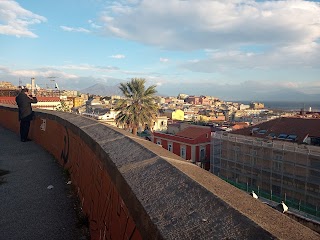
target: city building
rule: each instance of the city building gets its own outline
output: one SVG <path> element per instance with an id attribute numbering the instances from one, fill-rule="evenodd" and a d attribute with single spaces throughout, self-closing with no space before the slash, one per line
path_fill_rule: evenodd
<path id="1" fill-rule="evenodd" d="M 15 89 L 16 88 L 11 82 L 1 81 L 0 82 L 0 89 Z"/>
<path id="2" fill-rule="evenodd" d="M 75 97 L 71 100 L 73 100 L 73 107 L 77 108 L 84 105 L 86 101 L 87 100 L 82 97 Z"/>
<path id="3" fill-rule="evenodd" d="M 253 109 L 264 109 L 265 107 L 263 103 L 257 102 L 254 102 L 250 103 L 250 108 Z"/>
<path id="4" fill-rule="evenodd" d="M 234 131 L 230 133 L 217 132 L 213 134 L 212 141 L 211 171 L 215 174 L 229 181 L 237 184 L 241 184 L 257 191 L 266 196 L 274 196 L 296 204 L 297 206 L 302 204 L 314 209 L 319 208 L 320 198 L 320 119 L 292 118 L 279 118 L 267 122 Z"/>
<path id="5" fill-rule="evenodd" d="M 199 105 L 200 103 L 200 97 L 194 96 L 188 96 L 184 101 L 191 104 L 195 105 Z"/>
<path id="6" fill-rule="evenodd" d="M 153 125 L 153 131 L 165 131 L 167 130 L 168 122 L 168 118 L 165 116 L 157 116 L 157 117 L 154 122 Z"/>
<path id="7" fill-rule="evenodd" d="M 37 103 L 33 103 L 32 106 L 35 109 L 40 109 L 55 110 L 60 104 L 61 106 L 60 98 L 58 97 L 37 97 L 38 102 Z M 0 103 L 11 105 L 16 105 L 15 96 L 5 97 L 0 96 Z"/>
<path id="8" fill-rule="evenodd" d="M 168 117 L 168 118 L 172 120 L 176 120 L 183 121 L 184 119 L 184 111 L 179 109 L 175 110 L 170 109 L 166 109 L 163 111 L 163 115 Z"/>
<path id="9" fill-rule="evenodd" d="M 200 96 L 199 101 L 200 104 L 203 105 L 211 105 L 212 103 L 211 99 L 205 96 Z"/>
<path id="10" fill-rule="evenodd" d="M 182 100 L 186 99 L 189 95 L 181 93 L 179 93 L 177 97 L 178 99 L 182 99 Z"/>
<path id="11" fill-rule="evenodd" d="M 211 128 L 209 127 L 199 126 L 187 124 L 174 124 L 171 128 L 169 124 L 168 133 L 158 132 L 153 132 L 153 142 L 157 144 L 179 156 L 184 159 L 189 160 L 194 163 L 203 168 L 209 170 L 210 164 L 210 154 L 211 132 Z"/>
<path id="12" fill-rule="evenodd" d="M 243 110 L 251 108 L 250 107 L 250 105 L 244 104 L 239 104 L 238 109 L 239 110 Z"/>

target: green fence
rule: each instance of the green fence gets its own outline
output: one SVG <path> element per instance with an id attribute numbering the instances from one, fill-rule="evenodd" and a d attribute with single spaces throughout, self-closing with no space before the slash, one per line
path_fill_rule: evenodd
<path id="1" fill-rule="evenodd" d="M 284 198 L 275 194 L 272 193 L 272 191 L 268 192 L 260 190 L 259 187 L 253 187 L 246 184 L 241 183 L 237 183 L 228 179 L 222 178 L 220 176 L 220 178 L 241 190 L 248 192 L 254 191 L 257 195 L 263 198 L 271 200 L 275 202 L 279 203 L 282 201 L 284 201 L 288 207 L 293 208 L 316 217 L 320 217 L 320 209 L 316 206 L 309 205 L 301 203 L 301 201 L 296 201 L 298 200 L 288 198 Z"/>

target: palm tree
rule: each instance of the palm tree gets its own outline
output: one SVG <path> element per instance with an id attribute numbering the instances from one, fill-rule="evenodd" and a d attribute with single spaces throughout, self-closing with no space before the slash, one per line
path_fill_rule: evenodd
<path id="1" fill-rule="evenodd" d="M 121 111 L 117 114 L 116 119 L 117 124 L 121 124 L 132 128 L 132 132 L 135 136 L 137 134 L 137 130 L 139 126 L 147 124 L 151 124 L 153 119 L 156 117 L 158 110 L 158 106 L 156 103 L 156 98 L 155 93 L 157 93 L 155 84 L 151 86 L 146 89 L 145 84 L 146 80 L 142 78 L 132 78 L 130 82 L 125 83 L 121 83 L 119 87 L 126 99 L 120 99 L 117 103 L 115 107 L 115 111 Z"/>

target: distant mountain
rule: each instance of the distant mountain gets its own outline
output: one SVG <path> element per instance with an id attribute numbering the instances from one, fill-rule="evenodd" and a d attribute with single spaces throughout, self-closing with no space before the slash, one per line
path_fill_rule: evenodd
<path id="1" fill-rule="evenodd" d="M 274 90 L 276 91 L 271 91 L 268 93 L 265 92 L 265 93 L 258 95 L 257 95 L 260 101 L 298 101 L 303 102 L 316 101 L 320 101 L 320 95 L 318 94 L 306 94 L 298 91 L 292 90 Z"/>
<path id="2" fill-rule="evenodd" d="M 120 95 L 121 97 L 122 93 L 121 90 L 119 88 L 120 84 L 114 85 L 115 86 L 110 86 L 105 84 L 99 83 L 98 83 L 84 89 L 80 90 L 81 93 L 87 94 L 87 93 L 96 95 L 105 96 Z M 158 93 L 155 95 L 163 97 L 167 97 L 169 95 L 165 94 Z"/>
<path id="3" fill-rule="evenodd" d="M 119 85 L 111 86 L 106 85 L 101 83 L 97 83 L 87 88 L 80 90 L 81 93 L 86 93 L 103 96 L 120 95 L 122 95 L 120 88 L 119 90 Z"/>
<path id="4" fill-rule="evenodd" d="M 302 92 L 290 89 L 268 89 L 268 91 L 257 91 L 254 89 L 249 89 L 249 90 L 241 88 L 225 87 L 220 87 L 213 93 L 207 94 L 208 95 L 213 95 L 218 97 L 222 100 L 236 101 L 240 99 L 244 101 L 286 101 L 303 102 L 320 101 L 320 94 L 306 94 Z M 81 93 L 86 93 L 104 96 L 118 95 L 122 95 L 121 91 L 119 88 L 119 84 L 109 85 L 101 83 L 97 83 L 87 88 L 80 90 Z M 169 96 L 177 96 L 178 94 L 163 88 L 157 86 L 157 91 L 158 91 L 156 95 L 164 97 Z M 186 88 L 186 92 L 190 92 L 190 95 L 206 95 L 206 91 L 205 89 L 198 94 L 199 89 L 195 89 L 191 90 Z M 231 98 L 227 96 L 234 96 Z"/>

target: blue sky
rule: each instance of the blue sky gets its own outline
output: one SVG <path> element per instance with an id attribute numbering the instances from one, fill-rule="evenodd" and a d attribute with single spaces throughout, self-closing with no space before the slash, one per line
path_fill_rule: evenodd
<path id="1" fill-rule="evenodd" d="M 272 93 L 284 94 L 298 92 L 302 94 L 320 94 L 320 1 L 289 0 L 285 1 L 219 0 L 65 0 L 46 1 L 30 0 L 0 0 L 0 81 L 10 81 L 17 85 L 20 79 L 24 84 L 30 82 L 31 77 L 36 78 L 37 85 L 44 86 L 54 77 L 60 88 L 80 90 L 97 83 L 112 85 L 127 81 L 134 77 L 146 78 L 148 84 L 156 84 L 159 94 L 176 95 L 180 93 L 215 96 L 230 100 L 253 100 L 266 99 Z"/>

